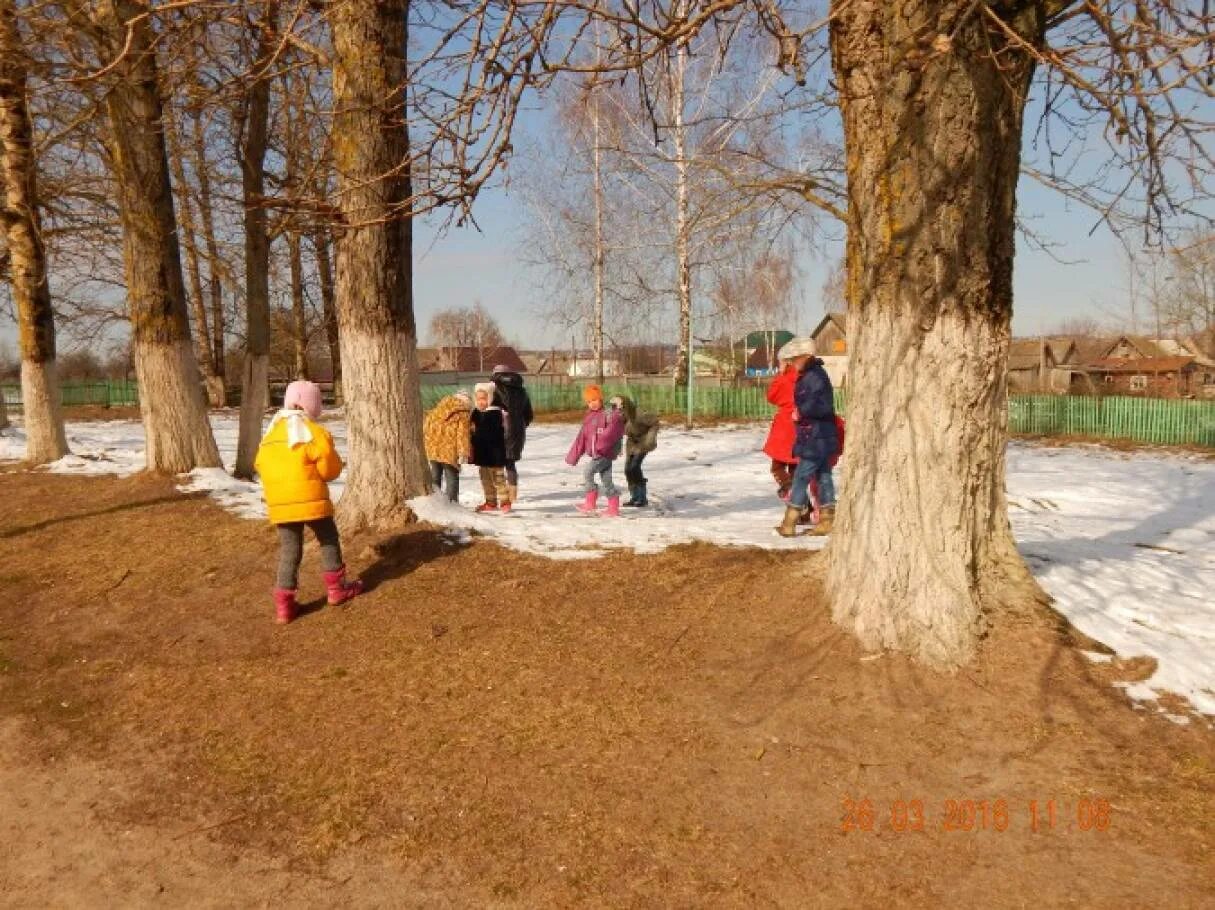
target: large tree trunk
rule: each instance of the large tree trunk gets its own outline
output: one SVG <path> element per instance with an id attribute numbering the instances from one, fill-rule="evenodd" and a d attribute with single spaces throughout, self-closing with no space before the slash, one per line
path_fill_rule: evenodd
<path id="1" fill-rule="evenodd" d="M 421 433 L 422 414 L 412 296 L 411 180 L 406 166 L 409 144 L 405 115 L 406 0 L 352 0 L 328 8 L 333 31 L 334 154 L 343 226 L 337 244 L 337 302 L 349 438 L 348 484 L 338 507 L 339 520 L 347 527 L 391 525 L 408 517 L 403 500 L 427 492 L 429 484 Z"/>
<path id="2" fill-rule="evenodd" d="M 38 189 L 31 120 L 27 103 L 27 73 L 13 0 L 0 0 L 0 186 L 5 190 L 0 200 L 0 224 L 4 229 L 9 258 L 12 291 L 17 311 L 21 359 L 21 377 L 25 431 L 27 439 L 26 460 L 37 465 L 56 460 L 68 453 L 55 362 L 55 329 L 38 207 Z M 0 399 L 0 427 L 8 424 L 4 403 Z"/>
<path id="3" fill-rule="evenodd" d="M 244 128 L 240 158 L 244 207 L 246 292 L 246 347 L 242 371 L 242 393 L 238 435 L 238 450 L 234 473 L 237 478 L 253 478 L 256 453 L 261 440 L 263 419 L 269 404 L 269 242 L 264 201 L 265 170 L 270 104 L 270 80 L 263 72 L 265 63 L 275 51 L 277 45 L 274 36 L 277 20 L 277 7 L 271 4 L 267 9 L 259 36 L 257 73 L 261 74 L 249 89 L 244 104 Z"/>
<path id="4" fill-rule="evenodd" d="M 162 124 L 162 103 L 147 5 L 126 0 L 105 0 L 92 9 L 105 62 L 117 61 L 105 100 L 122 219 L 125 274 L 149 472 L 185 473 L 196 467 L 221 465 L 210 426 L 197 363 L 192 349 L 171 185 Z"/>
<path id="5" fill-rule="evenodd" d="M 340 344 L 336 308 L 336 301 L 330 254 L 330 244 L 327 232 L 321 228 L 312 233 L 312 243 L 315 255 L 322 307 L 326 339 L 331 362 L 334 398 L 337 403 L 343 402 Z"/>
<path id="6" fill-rule="evenodd" d="M 932 666 L 954 667 L 970 657 L 993 609 L 1037 592 L 1011 538 L 1004 488 L 1006 432 L 1006 359 L 1010 335 L 1015 200 L 1023 110 L 1032 68 L 1030 57 L 1007 42 L 969 2 L 917 0 L 895 4 L 864 0 L 837 4 L 831 31 L 833 65 L 841 91 L 850 197 L 847 256 L 850 355 L 847 446 L 843 492 L 828 558 L 827 584 L 835 620 L 854 631 L 867 647 L 905 650 Z M 1030 7 L 1016 27 L 1032 45 L 1042 42 L 1042 25 Z"/>

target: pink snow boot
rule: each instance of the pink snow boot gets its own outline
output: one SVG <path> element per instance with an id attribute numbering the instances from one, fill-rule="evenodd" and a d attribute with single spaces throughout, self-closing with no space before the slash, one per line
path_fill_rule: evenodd
<path id="1" fill-rule="evenodd" d="M 577 510 L 585 514 L 594 514 L 596 511 L 598 496 L 597 490 L 593 490 L 586 493 L 584 501 L 576 505 Z"/>
<path id="2" fill-rule="evenodd" d="M 357 579 L 351 580 L 346 580 L 346 570 L 344 566 L 336 570 L 323 572 L 323 576 L 327 591 L 329 605 L 338 605 L 346 602 L 362 593 L 364 589 L 362 581 Z"/>
<path id="3" fill-rule="evenodd" d="M 601 514 L 605 517 L 620 517 L 620 499 L 619 495 L 607 497 L 607 509 Z"/>
<path id="4" fill-rule="evenodd" d="M 295 590 L 275 588 L 273 594 L 276 610 L 276 623 L 281 624 L 289 624 L 296 616 L 298 607 L 295 596 Z"/>

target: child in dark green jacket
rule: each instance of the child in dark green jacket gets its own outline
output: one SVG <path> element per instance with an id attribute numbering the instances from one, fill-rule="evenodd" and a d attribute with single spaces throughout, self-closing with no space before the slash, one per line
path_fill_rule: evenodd
<path id="1" fill-rule="evenodd" d="M 638 411 L 635 404 L 629 397 L 621 396 L 622 409 L 626 419 L 625 435 L 626 439 L 625 477 L 630 491 L 630 499 L 623 505 L 631 507 L 644 507 L 648 505 L 647 490 L 648 481 L 642 471 L 642 463 L 645 457 L 656 448 L 659 425 L 658 415 Z"/>

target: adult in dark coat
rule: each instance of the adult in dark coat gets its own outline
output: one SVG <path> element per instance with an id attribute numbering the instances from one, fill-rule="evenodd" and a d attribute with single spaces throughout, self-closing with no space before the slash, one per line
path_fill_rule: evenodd
<path id="1" fill-rule="evenodd" d="M 781 350 L 780 356 L 793 362 L 799 373 L 794 392 L 797 433 L 793 453 L 799 460 L 793 476 L 789 502 L 778 530 L 782 536 L 795 536 L 798 518 L 809 503 L 809 482 L 827 468 L 839 447 L 832 383 L 824 368 L 823 361 L 815 356 L 815 342 L 809 338 L 795 338 Z M 820 525 L 815 532 L 824 534 L 829 528 Z"/>
<path id="2" fill-rule="evenodd" d="M 526 437 L 526 429 L 533 420 L 532 406 L 521 375 L 504 365 L 498 365 L 493 368 L 492 381 L 496 387 L 501 405 L 508 415 L 506 443 L 506 479 L 512 502 L 517 498 L 518 478 L 516 463 L 522 458 Z"/>

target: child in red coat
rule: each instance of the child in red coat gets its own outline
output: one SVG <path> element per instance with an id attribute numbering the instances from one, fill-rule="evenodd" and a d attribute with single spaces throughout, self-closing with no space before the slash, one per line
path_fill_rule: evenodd
<path id="1" fill-rule="evenodd" d="M 771 381 L 767 390 L 767 400 L 777 407 L 762 451 L 771 459 L 771 473 L 778 486 L 778 495 L 787 501 L 790 491 L 793 472 L 796 468 L 797 458 L 793 453 L 796 434 L 794 391 L 799 373 L 790 361 L 782 361 L 782 369 Z"/>

